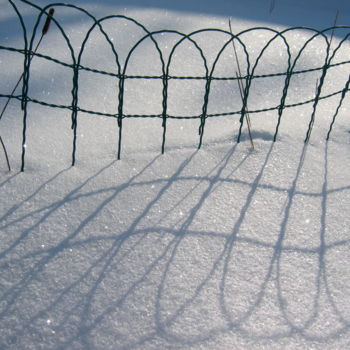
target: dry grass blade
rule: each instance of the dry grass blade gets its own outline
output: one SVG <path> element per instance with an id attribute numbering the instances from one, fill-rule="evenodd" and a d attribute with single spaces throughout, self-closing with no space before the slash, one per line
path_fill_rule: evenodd
<path id="1" fill-rule="evenodd" d="M 332 41 L 334 36 L 335 28 L 334 28 L 337 24 L 338 19 L 339 15 L 339 10 L 337 9 L 333 25 L 333 28 L 331 34 L 330 42 L 329 46 L 331 47 Z"/>
<path id="2" fill-rule="evenodd" d="M 50 27 L 51 21 L 55 11 L 53 7 L 49 10 L 49 14 L 47 17 L 43 27 L 41 36 L 33 52 L 33 55 L 29 58 L 30 62 L 32 60 L 40 45 L 43 39 L 43 38 L 47 33 Z M 24 76 L 24 73 L 22 73 L 14 87 L 10 95 L 10 96 L 14 95 L 15 92 L 17 88 L 22 80 Z M 11 97 L 9 97 L 6 102 L 1 112 L 0 117 L 0 121 L 4 114 L 11 99 Z"/>
<path id="3" fill-rule="evenodd" d="M 251 132 L 251 123 L 248 109 L 247 107 L 245 116 L 247 123 L 248 132 L 252 148 L 254 151 L 254 144 Z M 242 77 L 239 76 L 237 72 L 236 71 L 236 76 L 238 84 L 240 95 L 243 102 L 243 86 Z"/>
<path id="4" fill-rule="evenodd" d="M 50 27 L 51 21 L 55 11 L 54 8 L 50 8 L 49 13 L 43 26 L 41 36 L 35 48 L 32 56 L 30 57 L 30 61 L 32 60 L 40 45 L 44 36 L 46 35 Z M 23 78 L 24 77 L 24 73 L 22 73 L 22 74 L 19 78 L 5 104 L 0 114 L 0 120 L 1 120 L 6 110 L 11 99 Z M 0 142 L 4 151 L 9 171 L 11 171 L 11 169 L 7 152 L 5 145 L 0 135 Z"/>
<path id="5" fill-rule="evenodd" d="M 317 95 L 318 89 L 319 79 L 316 80 L 315 91 L 315 98 Z M 311 123 L 309 131 L 309 134 L 310 136 L 313 128 L 314 122 L 314 118 Z"/>
<path id="6" fill-rule="evenodd" d="M 242 75 L 240 65 L 236 48 L 234 41 L 232 39 L 232 43 L 234 51 L 237 68 L 238 72 L 236 70 L 236 75 L 239 89 L 242 102 L 243 104 L 244 94 L 244 88 L 242 79 Z M 247 105 L 245 116 L 247 123 L 248 132 L 252 149 L 254 150 L 255 149 L 253 140 L 251 132 L 251 123 L 248 109 Z M 233 35 L 232 27 L 231 23 L 231 19 L 229 19 L 229 25 L 230 33 Z"/>
<path id="7" fill-rule="evenodd" d="M 0 142 L 3 148 L 7 164 L 9 172 L 10 171 L 11 171 L 10 163 L 9 160 L 7 151 L 4 143 L 1 136 L 0 137 Z"/>
<path id="8" fill-rule="evenodd" d="M 273 12 L 275 5 L 276 0 L 275 2 L 275 0 L 271 0 L 269 13 L 271 14 Z"/>

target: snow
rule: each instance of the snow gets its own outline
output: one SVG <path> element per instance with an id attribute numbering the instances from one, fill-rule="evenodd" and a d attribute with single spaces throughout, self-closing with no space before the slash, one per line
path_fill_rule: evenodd
<path id="1" fill-rule="evenodd" d="M 245 125 L 241 143 L 236 143 L 240 116 L 209 118 L 206 123 L 202 149 L 197 150 L 199 120 L 168 120 L 165 154 L 160 154 L 162 132 L 161 119 L 124 119 L 122 159 L 116 160 L 118 130 L 115 119 L 79 113 L 77 163 L 71 168 L 72 136 L 70 114 L 66 109 L 52 109 L 32 103 L 28 104 L 28 130 L 25 171 L 21 172 L 22 113 L 18 101 L 12 101 L 0 123 L 0 131 L 8 149 L 13 170 L 7 173 L 5 159 L 0 151 L 0 349 L 146 349 L 216 349 L 347 349 L 350 345 L 350 217 L 350 154 L 349 97 L 345 98 L 329 142 L 325 141 L 331 119 L 339 100 L 339 95 L 320 101 L 310 142 L 303 144 L 312 110 L 312 103 L 284 110 L 277 142 L 272 143 L 278 112 L 250 113 L 255 149 L 251 149 Z M 273 12 L 269 15 L 270 1 L 216 2 L 176 1 L 132 1 L 124 2 L 77 0 L 70 3 L 82 6 L 97 16 L 117 13 L 135 18 L 151 30 L 172 29 L 187 33 L 209 27 L 228 30 L 228 16 L 232 17 L 234 33 L 255 26 L 268 26 L 279 29 L 299 24 L 325 29 L 333 24 L 335 12 L 339 9 L 339 24 L 349 23 L 349 3 L 345 1 L 306 1 L 276 0 Z M 71 98 L 71 73 L 69 69 L 37 57 L 32 62 L 29 96 L 43 101 L 67 105 Z M 82 72 L 80 78 L 79 107 L 114 114 L 118 104 L 116 83 L 111 77 Z M 162 80 L 144 81 L 126 80 L 125 114 L 162 114 Z M 169 81 L 169 115 L 200 115 L 205 81 Z M 250 111 L 279 105 L 283 79 L 276 77 L 254 81 L 248 104 Z M 240 109 L 241 103 L 235 81 L 214 81 L 207 113 L 221 113 Z M 98 34 L 94 32 L 83 57 L 83 65 L 116 73 L 113 57 Z M 67 31 L 77 51 L 91 22 L 75 11 L 56 6 L 55 16 Z M 0 45 L 22 47 L 23 43 L 16 18 L 8 1 L 0 1 Z M 0 93 L 9 93 L 20 74 L 23 64 L 21 55 L 0 50 Z M 199 58 L 188 41 L 176 54 L 170 74 L 204 75 Z M 297 103 L 314 97 L 320 71 L 292 78 L 287 104 Z M 106 28 L 120 50 L 123 62 L 127 51 L 140 35 L 140 30 L 131 24 L 106 22 Z M 131 74 L 161 74 L 154 47 L 147 41 L 130 63 Z M 276 41 L 257 67 L 256 74 L 285 71 L 287 56 Z M 52 25 L 38 52 L 71 63 L 70 56 Z M 318 39 L 301 57 L 296 69 L 320 67 L 324 60 L 323 41 Z M 330 69 L 323 91 L 326 95 L 343 88 L 350 73 L 348 64 Z M 225 37 L 215 33 L 197 39 L 204 48 L 210 66 Z M 251 53 L 257 55 L 261 46 L 272 36 L 262 30 L 258 39 L 249 33 L 244 37 Z M 227 50 L 214 76 L 234 75 L 233 52 Z M 289 34 L 293 57 L 310 34 L 301 30 Z M 168 55 L 178 35 L 159 36 L 160 48 Z M 15 0 L 24 14 L 29 28 L 34 24 L 35 11 Z M 349 43 L 345 43 L 334 62 L 348 61 Z M 345 33 L 337 31 L 333 40 L 333 49 Z M 36 4 L 44 7 L 48 1 L 38 0 Z"/>

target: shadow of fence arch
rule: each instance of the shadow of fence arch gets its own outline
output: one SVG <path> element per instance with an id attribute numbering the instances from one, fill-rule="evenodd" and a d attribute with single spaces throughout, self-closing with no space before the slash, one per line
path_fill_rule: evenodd
<path id="1" fill-rule="evenodd" d="M 37 11 L 37 16 L 33 29 L 30 33 L 23 16 L 13 0 L 8 0 L 14 11 L 22 28 L 24 44 L 23 49 L 0 45 L 0 53 L 8 51 L 15 52 L 23 55 L 23 70 L 22 89 L 20 94 L 10 93 L 0 93 L 0 97 L 10 100 L 14 99 L 20 101 L 23 114 L 22 149 L 22 161 L 21 170 L 24 170 L 25 163 L 28 103 L 38 104 L 51 108 L 59 108 L 69 110 L 71 114 L 72 142 L 72 166 L 76 161 L 78 116 L 79 112 L 100 116 L 116 118 L 118 128 L 118 142 L 117 159 L 121 158 L 123 118 L 162 118 L 162 140 L 161 153 L 165 151 L 167 124 L 167 119 L 199 119 L 199 134 L 198 149 L 202 144 L 206 120 L 210 118 L 225 116 L 239 116 L 239 126 L 237 142 L 240 142 L 244 117 L 248 111 L 248 102 L 253 80 L 274 77 L 285 77 L 279 105 L 261 109 L 249 108 L 250 114 L 272 111 L 276 111 L 278 115 L 273 141 L 276 141 L 284 110 L 290 108 L 307 104 L 312 104 L 312 112 L 306 134 L 305 142 L 309 141 L 319 101 L 340 94 L 340 99 L 332 116 L 327 135 L 328 140 L 335 122 L 350 86 L 350 75 L 342 89 L 322 95 L 324 81 L 331 68 L 349 64 L 350 60 L 333 63 L 337 53 L 347 41 L 350 35 L 350 26 L 334 26 L 321 30 L 305 27 L 294 27 L 280 31 L 266 27 L 250 28 L 235 34 L 222 29 L 206 28 L 186 34 L 173 30 L 150 31 L 143 25 L 134 19 L 123 15 L 111 15 L 98 19 L 84 9 L 75 5 L 60 3 L 54 3 L 41 7 L 27 0 L 19 0 L 20 3 L 30 6 L 32 10 Z M 40 58 L 71 69 L 71 75 L 72 87 L 70 104 L 60 105 L 39 100 L 30 96 L 29 91 L 31 60 L 36 56 Z M 79 90 L 79 77 L 81 71 L 108 76 L 115 78 L 118 86 L 118 106 L 115 113 L 109 113 L 81 108 L 79 104 L 78 94 Z M 125 93 L 124 84 L 127 79 L 160 80 L 162 85 L 161 114 L 125 114 L 123 109 Z M 204 81 L 205 85 L 202 108 L 198 114 L 182 116 L 168 114 L 168 86 L 169 80 L 179 80 L 183 81 L 198 80 Z M 212 81 L 236 81 L 241 79 L 244 85 L 241 108 L 237 110 L 214 113 L 208 113 L 208 107 Z M 72 63 L 65 62 L 51 56 L 38 53 L 34 48 L 34 44 L 40 34 L 39 25 L 48 15 L 59 33 L 64 39 Z M 104 70 L 83 66 L 82 59 L 86 46 L 94 30 L 100 31 L 109 46 L 115 60 L 113 64 L 117 67 L 117 73 L 112 73 Z M 87 16 L 92 23 L 82 40 L 79 50 L 75 51 L 72 42 L 59 20 L 49 14 L 49 9 L 53 7 L 67 7 Z M 108 20 L 123 20 L 133 23 L 145 33 L 131 48 L 127 53 L 124 63 L 120 61 L 120 55 L 115 44 L 102 26 Z M 190 42 L 195 47 L 204 68 L 205 74 L 201 76 L 192 76 L 170 75 L 170 70 L 175 54 L 180 46 L 186 42 Z M 130 60 L 140 46 L 147 40 L 151 42 L 159 57 L 161 75 L 127 75 Z M 219 77 L 214 75 L 224 51 L 236 41 L 243 51 L 246 68 L 243 76 L 231 76 Z M 321 76 L 317 84 L 314 98 L 293 103 L 287 103 L 287 98 L 291 81 L 294 76 L 319 71 Z M 271 45 L 279 39 L 287 55 L 287 68 L 285 71 L 257 75 L 256 71 L 262 58 Z M 323 66 L 300 70 L 296 69 L 297 64 L 310 43 L 320 38 L 325 42 L 324 62 Z M 210 66 L 203 48 L 198 42 L 197 37 L 207 35 L 214 32 L 223 34 L 226 38 L 217 53 L 215 53 L 213 62 Z M 244 39 L 244 34 L 262 32 L 269 32 L 272 36 L 264 45 L 254 60 Z M 295 31 L 308 31 L 312 36 L 302 45 L 293 58 L 287 35 Z M 170 34 L 181 37 L 173 45 L 167 58 L 158 41 L 159 35 L 165 36 Z M 334 30 L 343 30 L 348 31 L 333 50 L 331 46 Z"/>

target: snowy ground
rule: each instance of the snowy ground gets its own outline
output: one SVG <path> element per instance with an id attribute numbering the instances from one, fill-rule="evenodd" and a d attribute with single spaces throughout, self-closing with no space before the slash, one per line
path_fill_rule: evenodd
<path id="1" fill-rule="evenodd" d="M 116 162 L 117 128 L 115 119 L 79 114 L 77 165 L 71 168 L 71 144 L 70 115 L 66 111 L 29 104 L 26 172 L 20 173 L 22 119 L 19 103 L 13 100 L 0 123 L 0 132 L 8 148 L 13 171 L 8 174 L 4 157 L 0 151 L 0 349 L 89 349 L 93 350 L 118 349 L 346 349 L 350 347 L 350 150 L 349 97 L 345 99 L 329 142 L 324 139 L 340 95 L 320 102 L 309 146 L 303 143 L 312 110 L 311 104 L 285 110 L 277 143 L 272 143 L 277 117 L 276 111 L 251 115 L 255 150 L 251 150 L 245 127 L 242 143 L 235 143 L 239 126 L 238 116 L 211 118 L 207 122 L 202 150 L 198 150 L 198 120 L 169 120 L 166 153 L 160 156 L 162 128 L 160 119 L 124 119 L 122 160 Z M 277 28 L 303 24 L 323 28 L 332 25 L 336 8 L 340 9 L 340 24 L 349 24 L 349 4 L 345 1 L 302 1 L 276 0 L 273 12 L 269 14 L 270 2 L 246 1 L 238 6 L 225 1 L 205 2 L 200 10 L 196 1 L 149 1 L 146 6 L 137 0 L 116 6 L 110 1 L 93 2 L 80 0 L 72 3 L 82 5 L 98 16 L 117 13 L 134 17 L 152 30 L 175 29 L 185 32 L 208 27 L 228 28 L 227 16 L 232 16 L 235 32 L 254 26 L 267 25 Z M 36 57 L 33 61 L 30 96 L 57 104 L 69 104 L 71 83 L 67 69 Z M 79 102 L 82 108 L 114 113 L 117 104 L 114 80 L 85 73 L 81 75 Z M 161 113 L 161 81 L 134 82 L 128 80 L 125 113 Z M 169 115 L 192 115 L 201 110 L 204 82 L 176 81 L 169 88 Z M 240 101 L 236 81 L 213 85 L 209 114 L 239 109 Z M 269 78 L 256 83 L 252 90 L 250 110 L 278 105 L 283 79 Z M 13 12 L 7 0 L 0 0 L 0 45 L 21 47 L 22 41 Z M 22 68 L 22 55 L 0 51 L 0 93 L 9 93 Z M 292 80 L 288 103 L 312 99 L 320 72 Z M 113 71 L 110 57 L 98 37 L 93 37 L 87 49 L 83 63 L 88 66 Z M 76 46 L 91 22 L 71 11 L 55 9 Z M 160 74 L 153 51 L 145 45 L 132 63 L 133 74 Z M 266 56 L 257 73 L 270 73 L 286 70 L 285 56 L 277 44 Z M 52 27 L 39 52 L 64 60 L 70 59 Z M 325 83 L 325 93 L 340 90 L 350 74 L 349 64 L 332 69 Z M 203 74 L 194 55 L 179 53 L 173 72 L 183 75 Z M 303 56 L 299 69 L 322 66 L 322 43 L 316 42 Z M 135 28 L 129 25 L 115 32 L 115 42 L 122 31 L 127 39 L 120 44 L 122 53 L 139 34 Z M 232 54 L 227 52 L 216 75 L 233 75 Z M 208 56 L 220 46 L 219 37 L 200 38 Z M 265 35 L 247 38 L 250 50 L 257 53 Z M 289 37 L 296 51 L 308 34 L 301 31 Z M 348 60 L 349 44 L 345 44 L 335 61 Z M 175 38 L 159 38 L 161 47 L 166 53 Z M 20 5 L 30 26 L 33 21 L 29 7 Z M 340 40 L 340 33 L 336 33 L 334 45 Z M 113 24 L 108 29 L 113 35 Z"/>

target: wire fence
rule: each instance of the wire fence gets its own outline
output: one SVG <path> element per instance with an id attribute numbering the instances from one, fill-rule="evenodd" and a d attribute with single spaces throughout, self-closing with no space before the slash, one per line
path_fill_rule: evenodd
<path id="1" fill-rule="evenodd" d="M 26 0 L 7 0 L 18 18 L 23 34 L 23 49 L 0 45 L 0 52 L 15 52 L 23 56 L 23 72 L 12 92 L 0 92 L 0 97 L 6 101 L 0 120 L 10 100 L 20 100 L 23 117 L 22 150 L 22 160 L 21 171 L 25 166 L 28 108 L 29 103 L 70 111 L 72 135 L 72 166 L 76 160 L 78 116 L 82 113 L 115 118 L 117 122 L 118 132 L 118 142 L 117 159 L 121 158 L 122 142 L 123 118 L 160 118 L 162 122 L 162 141 L 161 152 L 164 153 L 167 133 L 167 120 L 172 119 L 199 119 L 199 134 L 198 149 L 202 144 L 207 118 L 227 116 L 238 116 L 240 124 L 237 138 L 237 142 L 241 141 L 242 128 L 248 114 L 275 111 L 278 115 L 273 140 L 277 138 L 284 109 L 312 103 L 312 111 L 304 141 L 309 142 L 319 101 L 339 94 L 339 101 L 332 116 L 327 135 L 328 140 L 340 109 L 349 90 L 350 76 L 345 80 L 345 85 L 339 90 L 326 94 L 322 93 L 326 76 L 332 68 L 348 65 L 350 60 L 337 62 L 335 56 L 348 40 L 350 33 L 350 26 L 334 26 L 321 30 L 304 27 L 294 27 L 280 31 L 265 27 L 247 29 L 236 34 L 222 29 L 202 29 L 186 34 L 173 30 L 164 30 L 150 31 L 135 19 L 121 15 L 112 15 L 98 19 L 82 8 L 71 4 L 55 3 L 42 7 Z M 34 56 L 67 68 L 71 71 L 71 90 L 69 103 L 62 105 L 47 102 L 31 97 L 29 93 L 29 84 L 31 80 L 31 66 Z M 117 97 L 118 104 L 115 113 L 109 113 L 79 107 L 80 76 L 83 71 L 114 78 L 118 89 Z M 162 83 L 161 114 L 126 114 L 124 110 L 126 91 L 125 82 L 132 79 L 158 80 Z M 169 84 L 170 80 L 203 81 L 205 86 L 202 98 L 202 107 L 198 114 L 185 116 L 168 113 L 169 97 Z M 241 106 L 238 110 L 208 113 L 208 106 L 211 96 L 212 83 L 216 81 L 236 81 L 241 83 Z M 84 66 L 82 62 L 83 53 L 94 31 L 99 31 L 108 45 L 114 58 L 113 64 L 116 68 L 116 73 Z M 277 105 L 259 109 L 247 109 L 253 82 L 257 80 L 271 77 L 282 77 L 283 85 Z M 144 33 L 127 53 L 124 62 L 122 62 L 116 44 L 104 28 L 104 22 L 111 19 L 127 21 L 137 26 Z M 185 42 L 191 43 L 199 55 L 205 74 L 198 76 L 170 75 L 170 69 L 178 48 Z M 77 51 L 59 18 L 54 15 L 54 8 L 69 8 L 79 12 L 90 19 L 92 22 Z M 161 75 L 133 75 L 128 73 L 130 61 L 138 47 L 146 41 L 150 41 L 157 53 Z M 292 77 L 318 71 L 320 76 L 317 82 L 314 97 L 295 103 L 286 103 Z M 279 39 L 286 56 L 286 67 L 285 71 L 269 74 L 257 74 L 257 69 L 266 51 Z M 72 63 L 39 53 L 39 45 L 49 29 L 50 24 L 54 26 L 55 34 L 63 38 Z M 224 51 L 230 46 L 241 51 L 241 63 L 244 68 L 240 74 L 224 77 L 215 75 Z M 301 56 L 314 41 L 322 39 L 324 48 L 323 64 L 319 67 L 300 70 L 298 66 Z M 225 40 L 210 63 L 197 38 L 209 33 L 221 33 L 225 35 Z M 268 31 L 271 37 L 262 48 L 257 56 L 253 58 L 244 39 L 245 34 Z M 292 56 L 292 48 L 287 36 L 296 31 L 308 31 L 309 37 Z M 30 6 L 38 14 L 30 31 L 24 17 L 19 8 L 23 4 Z M 174 43 L 167 55 L 163 52 L 158 40 L 161 35 L 163 39 L 167 35 L 176 35 L 180 38 Z M 342 39 L 332 46 L 332 41 L 335 30 L 341 30 L 343 34 Z M 20 83 L 21 91 L 16 94 L 16 88 Z"/>

